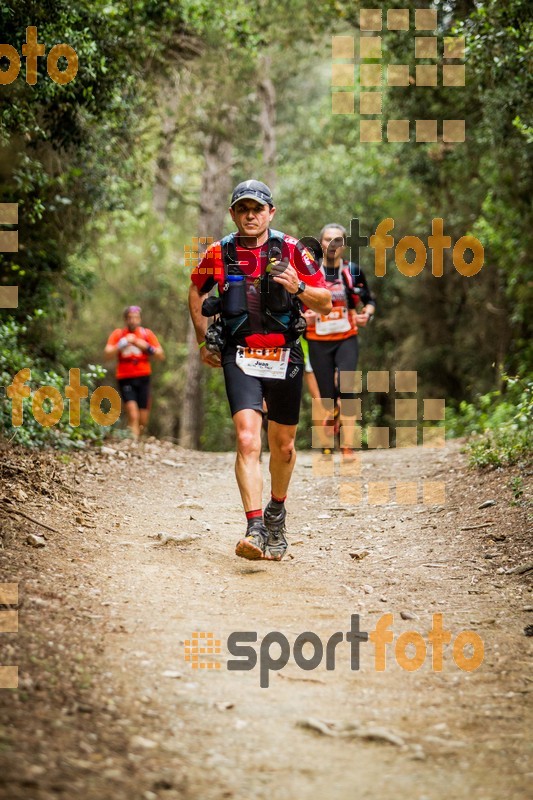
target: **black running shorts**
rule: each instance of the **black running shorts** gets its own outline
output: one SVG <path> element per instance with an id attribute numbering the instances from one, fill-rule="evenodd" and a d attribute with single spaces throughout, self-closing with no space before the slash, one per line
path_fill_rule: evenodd
<path id="1" fill-rule="evenodd" d="M 266 402 L 268 411 L 268 419 L 279 424 L 294 425 L 298 424 L 301 398 L 304 367 L 303 353 L 300 345 L 296 344 L 291 349 L 286 376 L 283 380 L 260 378 L 253 376 L 246 375 L 236 363 L 236 348 L 230 345 L 226 347 L 222 355 L 222 365 L 224 373 L 226 389 L 232 415 L 244 409 L 252 409 L 263 412 L 263 398 Z"/>
<path id="2" fill-rule="evenodd" d="M 126 378 L 118 380 L 120 394 L 124 403 L 135 401 L 140 409 L 147 409 L 150 405 L 150 376 L 139 376 L 141 377 Z"/>
<path id="3" fill-rule="evenodd" d="M 340 391 L 339 387 L 335 382 L 335 375 L 337 371 L 353 372 L 357 369 L 358 355 L 358 337 L 355 335 L 342 340 L 325 341 L 308 340 L 310 362 L 317 381 L 321 398 L 335 398 L 339 397 L 349 399 L 355 398 L 357 395 Z"/>

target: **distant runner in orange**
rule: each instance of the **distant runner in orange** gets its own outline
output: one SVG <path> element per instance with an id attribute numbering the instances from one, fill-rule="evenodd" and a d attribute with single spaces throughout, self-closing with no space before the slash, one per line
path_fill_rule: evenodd
<path id="1" fill-rule="evenodd" d="M 107 358 L 117 356 L 118 360 L 116 374 L 120 393 L 125 406 L 128 426 L 136 440 L 146 427 L 148 423 L 151 400 L 150 380 L 151 370 L 150 358 L 161 360 L 165 359 L 163 349 L 154 333 L 149 329 L 141 326 L 141 307 L 132 305 L 124 310 L 125 327 L 115 329 L 108 338 L 104 353 Z"/>

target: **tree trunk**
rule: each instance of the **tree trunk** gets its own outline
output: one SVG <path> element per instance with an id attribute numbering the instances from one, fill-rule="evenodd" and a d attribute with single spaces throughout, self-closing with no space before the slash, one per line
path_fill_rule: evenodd
<path id="1" fill-rule="evenodd" d="M 204 153 L 204 169 L 202 181 L 198 227 L 198 237 L 210 237 L 214 240 L 221 238 L 231 185 L 231 172 L 233 148 L 231 142 L 222 139 L 219 132 L 213 132 L 207 136 Z M 189 449 L 199 449 L 203 418 L 203 380 L 206 370 L 200 360 L 194 327 L 189 319 L 187 340 L 188 354 L 186 384 L 181 419 L 179 445 Z M 206 244 L 200 246 L 200 250 L 205 250 Z"/>
<path id="2" fill-rule="evenodd" d="M 178 112 L 183 89 L 179 75 L 175 74 L 170 83 L 165 86 L 165 94 L 166 102 L 162 112 L 162 119 L 160 137 L 160 144 L 157 158 L 153 194 L 153 209 L 161 221 L 165 220 L 170 195 L 172 175 L 172 153 L 178 129 Z"/>
<path id="3" fill-rule="evenodd" d="M 264 171 L 264 180 L 274 193 L 276 181 L 276 91 L 270 76 L 271 68 L 271 56 L 263 55 L 260 60 L 260 76 L 258 84 L 258 93 L 261 107 L 259 118 L 259 122 L 262 135 L 262 144 Z"/>

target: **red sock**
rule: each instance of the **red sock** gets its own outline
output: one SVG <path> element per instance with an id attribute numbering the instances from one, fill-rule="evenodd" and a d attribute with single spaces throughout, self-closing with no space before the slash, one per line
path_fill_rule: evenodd
<path id="1" fill-rule="evenodd" d="M 275 497 L 271 492 L 271 497 L 272 501 L 278 504 L 282 504 L 285 502 L 287 495 L 286 495 L 282 498 Z"/>
<path id="2" fill-rule="evenodd" d="M 256 509 L 258 510 L 253 510 L 245 512 L 246 516 L 246 518 L 249 522 L 255 519 L 261 519 L 262 521 L 263 513 L 262 509 Z"/>

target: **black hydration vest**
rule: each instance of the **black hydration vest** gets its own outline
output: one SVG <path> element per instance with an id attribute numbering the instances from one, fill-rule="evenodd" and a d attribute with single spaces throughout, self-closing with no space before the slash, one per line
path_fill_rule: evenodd
<path id="1" fill-rule="evenodd" d="M 245 274 L 239 267 L 234 232 L 220 240 L 225 274 L 225 283 L 221 298 L 221 315 L 228 337 L 238 344 L 245 344 L 246 337 L 255 334 L 282 333 L 285 337 L 285 344 L 290 344 L 296 341 L 301 332 L 296 326 L 300 319 L 301 302 L 278 283 L 274 281 L 268 273 L 263 271 L 263 258 L 267 265 L 272 259 L 281 260 L 283 252 L 284 236 L 282 232 L 275 230 L 269 230 L 268 240 L 261 248 L 260 254 L 262 275 L 255 278 Z M 244 280 L 233 282 L 228 280 L 228 276 L 241 276 Z"/>

